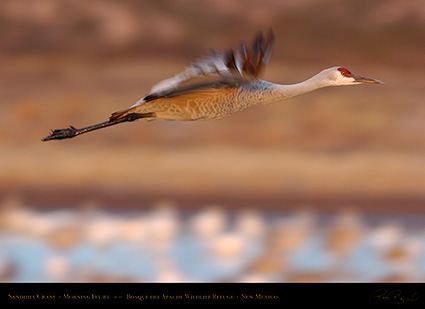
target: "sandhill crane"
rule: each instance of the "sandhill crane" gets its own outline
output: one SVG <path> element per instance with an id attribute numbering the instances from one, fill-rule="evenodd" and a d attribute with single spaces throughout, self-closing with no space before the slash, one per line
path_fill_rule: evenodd
<path id="1" fill-rule="evenodd" d="M 326 69 L 307 80 L 297 84 L 285 85 L 270 83 L 259 78 L 259 74 L 270 58 L 274 39 L 274 35 L 271 29 L 266 35 L 258 34 L 250 49 L 243 41 L 237 50 L 227 50 L 221 54 L 213 50 L 206 56 L 192 63 L 182 72 L 153 86 L 149 93 L 135 104 L 127 109 L 113 113 L 107 121 L 79 129 L 72 126 L 65 129 L 54 130 L 42 141 L 70 138 L 95 130 L 126 122 L 130 122 L 139 119 L 147 121 L 154 120 L 180 120 L 187 121 L 217 119 L 223 118 L 249 107 L 266 104 L 294 97 L 326 86 L 352 85 L 365 83 L 378 84 L 384 84 L 380 81 L 354 74 L 342 67 L 338 66 Z"/>

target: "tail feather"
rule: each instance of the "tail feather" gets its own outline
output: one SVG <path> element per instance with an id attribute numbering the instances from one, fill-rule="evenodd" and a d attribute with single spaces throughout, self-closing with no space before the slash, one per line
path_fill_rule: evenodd
<path id="1" fill-rule="evenodd" d="M 112 113 L 109 118 L 109 121 L 116 121 L 121 118 L 124 118 L 127 114 L 128 116 L 128 111 L 129 111 L 127 108 L 126 110 L 122 110 Z"/>

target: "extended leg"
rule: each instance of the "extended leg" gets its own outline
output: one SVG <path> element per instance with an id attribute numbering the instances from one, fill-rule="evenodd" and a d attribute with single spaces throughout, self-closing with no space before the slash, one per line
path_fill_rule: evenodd
<path id="1" fill-rule="evenodd" d="M 114 125 L 125 122 L 133 121 L 137 119 L 144 118 L 154 118 L 155 114 L 153 113 L 148 113 L 140 114 L 136 113 L 132 113 L 117 119 L 111 119 L 107 121 L 79 129 L 72 126 L 68 127 L 70 128 L 52 130 L 49 136 L 42 139 L 42 141 L 56 140 L 70 138 L 89 132 L 99 129 Z"/>

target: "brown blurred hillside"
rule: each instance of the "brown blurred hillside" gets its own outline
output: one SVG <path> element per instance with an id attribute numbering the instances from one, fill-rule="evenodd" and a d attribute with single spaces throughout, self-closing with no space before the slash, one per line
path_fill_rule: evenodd
<path id="1" fill-rule="evenodd" d="M 423 75 L 425 64 L 425 7 L 417 0 L 344 1 L 242 1 L 234 0 L 204 1 L 184 0 L 162 1 L 4 0 L 0 5 L 0 97 L 2 108 L 0 115 L 0 150 L 1 154 L 0 197 L 16 194 L 32 204 L 45 203 L 55 196 L 54 203 L 66 203 L 65 196 L 75 202 L 80 198 L 101 199 L 106 191 L 116 205 L 127 198 L 125 203 L 136 204 L 149 194 L 161 198 L 180 196 L 190 199 L 192 195 L 206 203 L 232 199 L 263 201 L 318 201 L 335 200 L 354 201 L 372 200 L 397 201 L 395 205 L 425 203 L 425 88 Z M 271 26 L 277 35 L 274 54 L 263 78 L 278 83 L 296 83 L 328 67 L 341 64 L 356 73 L 386 81 L 386 86 L 365 86 L 324 89 L 286 102 L 249 110 L 220 121 L 188 123 L 172 122 L 132 123 L 92 133 L 74 140 L 46 143 L 39 141 L 52 129 L 74 125 L 78 127 L 106 120 L 110 113 L 131 106 L 147 92 L 153 84 L 182 70 L 187 63 L 214 48 L 218 50 L 236 46 L 241 40 L 251 40 L 254 34 Z"/>
<path id="2" fill-rule="evenodd" d="M 57 0 L 4 0 L 0 14 L 2 38 L 0 48 L 7 55 L 38 53 L 47 56 L 58 55 L 72 57 L 78 56 L 91 59 L 105 57 L 119 59 L 131 57 L 139 59 L 154 55 L 168 56 L 174 59 L 184 58 L 190 60 L 211 47 L 231 46 L 259 29 L 273 27 L 278 35 L 277 46 L 279 53 L 275 58 L 291 63 L 313 64 L 322 61 L 339 61 L 348 60 L 363 63 L 371 61 L 375 64 L 385 65 L 412 66 L 424 65 L 423 53 L 425 46 L 423 38 L 425 26 L 425 10 L 419 1 L 407 0 L 349 1 L 345 2 L 304 0 L 298 1 L 267 0 L 263 1 L 217 0 L 198 1 L 192 0 L 177 0 L 160 2 L 129 0 L 120 1 L 104 0 L 83 1 Z"/>

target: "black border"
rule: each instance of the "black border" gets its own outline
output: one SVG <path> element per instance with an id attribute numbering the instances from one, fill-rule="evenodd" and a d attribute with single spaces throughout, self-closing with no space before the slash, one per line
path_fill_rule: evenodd
<path id="1" fill-rule="evenodd" d="M 50 304 L 59 305 L 114 305 L 118 304 L 127 305 L 171 305 L 205 304 L 218 305 L 224 304 L 239 305 L 295 305 L 300 306 L 315 305 L 362 306 L 372 305 L 381 307 L 392 306 L 425 306 L 425 284 L 421 283 L 257 283 L 131 283 L 1 283 L 0 288 L 0 304 L 6 304 L 8 308 L 14 305 L 46 305 Z M 174 299 L 170 296 L 182 296 Z"/>

